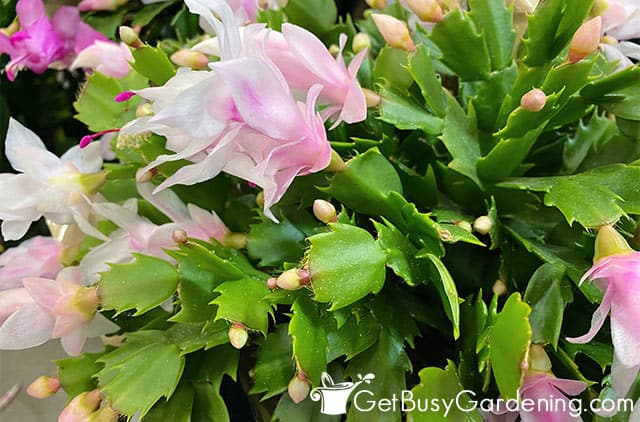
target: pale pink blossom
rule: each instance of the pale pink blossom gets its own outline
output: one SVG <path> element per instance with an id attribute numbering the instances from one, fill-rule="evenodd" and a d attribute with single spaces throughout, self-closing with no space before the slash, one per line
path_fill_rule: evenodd
<path id="1" fill-rule="evenodd" d="M 98 299 L 96 288 L 83 286 L 81 273 L 79 267 L 68 267 L 61 271 L 55 280 L 50 279 L 30 277 L 23 279 L 24 288 L 11 289 L 0 292 L 0 349 L 11 350 L 18 350 L 37 346 L 51 339 L 60 338 L 64 350 L 71 355 L 77 355 L 81 352 L 87 337 L 104 334 L 118 328 L 99 314 L 96 314 Z"/>
<path id="2" fill-rule="evenodd" d="M 66 406 L 60 414 L 58 418 L 58 422 L 83 422 L 88 421 L 90 417 L 99 407 L 102 400 L 101 393 L 96 389 L 91 391 L 81 393 L 72 399 Z"/>
<path id="3" fill-rule="evenodd" d="M 590 329 L 585 335 L 575 338 L 566 339 L 574 343 L 587 343 L 593 339 L 604 323 L 606 318 L 610 313 L 612 343 L 614 347 L 614 356 L 611 372 L 611 382 L 613 388 L 619 397 L 625 397 L 637 375 L 640 368 L 640 253 L 631 249 L 623 238 L 610 225 L 601 228 L 596 239 L 596 261 L 592 268 L 583 276 L 581 282 L 589 278 L 604 294 L 600 305 L 593 315 Z"/>
<path id="4" fill-rule="evenodd" d="M 2 219 L 2 234 L 6 240 L 20 239 L 26 232 L 32 223 L 43 216 L 59 224 L 68 224 L 75 221 L 86 232 L 97 237 L 103 237 L 100 233 L 90 229 L 87 219 L 89 208 L 89 199 L 106 179 L 104 173 L 100 171 L 102 164 L 100 153 L 100 146 L 96 144 L 84 149 L 77 147 L 72 148 L 59 158 L 48 150 L 37 136 L 14 119 L 10 119 L 6 139 L 6 157 L 18 174 L 0 173 L 0 191 L 3 195 L 3 200 L 0 204 L 0 219 Z"/>
<path id="5" fill-rule="evenodd" d="M 17 71 L 25 67 L 37 73 L 42 73 L 49 67 L 58 63 L 63 66 L 68 66 L 76 55 L 81 51 L 98 40 L 106 41 L 106 37 L 93 29 L 81 20 L 77 7 L 63 6 L 58 9 L 51 20 L 47 17 L 42 0 L 19 0 L 16 7 L 16 11 L 20 22 L 20 30 L 9 37 L 0 32 L 0 53 L 5 53 L 9 55 L 11 60 L 5 67 L 8 78 L 13 80 Z"/>
<path id="6" fill-rule="evenodd" d="M 367 53 L 365 48 L 355 56 L 347 67 L 341 54 L 348 38 L 343 34 L 339 37 L 340 50 L 335 59 L 322 42 L 312 33 L 301 27 L 288 23 L 282 24 L 282 32 L 266 29 L 261 23 L 241 28 L 234 26 L 225 7 L 213 0 L 187 0 L 186 2 L 192 13 L 200 14 L 206 23 L 205 28 L 212 28 L 208 31 L 216 33 L 217 37 L 201 42 L 192 48 L 197 51 L 218 56 L 225 60 L 242 56 L 256 56 L 266 55 L 280 71 L 289 86 L 295 94 L 304 96 L 313 85 L 319 85 L 323 87 L 318 98 L 318 104 L 328 106 L 323 112 L 324 118 L 337 117 L 336 124 L 340 122 L 355 123 L 365 119 L 367 109 L 364 95 L 357 79 L 357 72 Z M 215 17 L 214 12 L 224 20 L 219 20 Z"/>
<path id="7" fill-rule="evenodd" d="M 35 277 L 54 278 L 62 268 L 62 264 L 60 262 L 63 246 L 52 237 L 37 236 L 22 242 L 19 246 L 8 249 L 0 255 L 0 291 L 20 287 L 22 286 L 22 279 L 26 277 Z"/>
<path id="8" fill-rule="evenodd" d="M 80 68 L 91 68 L 105 75 L 116 78 L 124 78 L 131 70 L 130 62 L 134 61 L 132 54 L 128 46 L 123 43 L 117 44 L 113 42 L 98 41 L 81 51 L 70 66 L 71 69 Z"/>
<path id="9" fill-rule="evenodd" d="M 177 230 L 184 230 L 189 237 L 195 238 L 207 241 L 213 238 L 222 241 L 229 232 L 227 228 L 217 215 L 213 212 L 206 211 L 192 204 L 185 205 L 171 190 L 164 190 L 154 195 L 150 194 L 154 187 L 149 183 L 139 184 L 139 191 L 143 197 L 172 220 L 169 224 L 157 225 L 137 214 L 136 200 L 127 202 L 123 205 L 108 203 L 97 203 L 93 205 L 94 211 L 99 215 L 110 220 L 120 228 L 110 234 L 108 241 L 94 248 L 85 255 L 80 265 L 84 275 L 89 281 L 97 281 L 98 273 L 109 269 L 108 263 L 125 263 L 134 260 L 133 253 L 140 253 L 170 260 L 164 250 L 174 246 L 173 232 Z"/>
<path id="10" fill-rule="evenodd" d="M 607 7 L 601 16 L 603 25 L 602 29 L 604 36 L 600 45 L 600 48 L 607 59 L 612 62 L 618 62 L 618 70 L 632 65 L 633 63 L 630 59 L 640 60 L 640 45 L 627 40 L 640 38 L 640 3 L 636 0 L 608 0 Z"/>

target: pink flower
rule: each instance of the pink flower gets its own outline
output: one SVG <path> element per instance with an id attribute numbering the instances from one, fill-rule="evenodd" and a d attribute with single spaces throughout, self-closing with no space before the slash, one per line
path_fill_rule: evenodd
<path id="1" fill-rule="evenodd" d="M 91 415 L 98 410 L 99 407 L 102 400 L 101 393 L 96 389 L 91 391 L 82 393 L 73 398 L 60 414 L 57 422 L 81 422 L 88 421 Z"/>
<path id="2" fill-rule="evenodd" d="M 16 71 L 25 67 L 37 73 L 42 73 L 53 64 L 59 62 L 65 66 L 69 64 L 75 55 L 88 46 L 99 40 L 105 41 L 106 37 L 94 30 L 82 21 L 77 8 L 68 6 L 60 7 L 50 21 L 47 17 L 42 0 L 19 0 L 16 7 L 21 29 L 10 37 L 0 33 L 0 53 L 7 53 L 12 60 L 6 66 L 7 75 L 10 80 L 14 80 Z"/>
<path id="3" fill-rule="evenodd" d="M 88 336 L 90 323 L 98 335 L 113 331 L 114 325 L 96 312 L 98 304 L 97 290 L 93 287 L 84 287 L 81 283 L 81 273 L 78 267 L 68 267 L 61 271 L 55 280 L 50 279 L 30 277 L 23 279 L 24 288 L 12 289 L 0 292 L 0 349 L 17 350 L 37 346 L 53 338 L 60 338 L 64 350 L 71 355 L 79 355 Z"/>
<path id="4" fill-rule="evenodd" d="M 123 43 L 117 44 L 112 42 L 98 41 L 81 51 L 70 66 L 70 69 L 81 68 L 92 68 L 99 72 L 111 77 L 118 78 L 124 78 L 131 70 L 130 62 L 134 60 L 131 52 L 128 46 Z"/>
<path id="5" fill-rule="evenodd" d="M 38 277 L 51 278 L 55 277 L 62 268 L 60 261 L 62 250 L 62 245 L 53 238 L 49 237 L 38 236 L 22 242 L 19 246 L 8 249 L 0 255 L 0 291 L 20 287 L 22 284 L 22 279 L 26 277 Z"/>
<path id="6" fill-rule="evenodd" d="M 485 420 L 495 422 L 515 422 L 519 414 L 521 422 L 559 422 L 582 421 L 580 416 L 582 409 L 579 401 L 573 401 L 566 396 L 576 396 L 586 389 L 587 385 L 585 382 L 567 379 L 562 379 L 555 377 L 551 370 L 552 365 L 543 347 L 533 343 L 530 347 L 522 384 L 518 392 L 517 412 L 513 407 L 513 403 L 500 401 L 498 409 L 492 409 L 492 413 L 484 412 Z"/>
<path id="7" fill-rule="evenodd" d="M 356 76 L 359 68 L 367 52 L 363 49 L 346 67 L 342 54 L 347 38 L 343 33 L 340 37 L 340 52 L 335 59 L 321 41 L 313 34 L 305 29 L 295 25 L 286 23 L 282 25 L 282 33 L 267 29 L 261 24 L 250 25 L 239 29 L 230 18 L 228 10 L 223 4 L 202 0 L 187 0 L 186 2 L 192 13 L 199 14 L 206 23 L 206 28 L 218 36 L 200 43 L 192 49 L 208 54 L 220 56 L 224 60 L 245 56 L 257 56 L 266 55 L 281 72 L 290 88 L 298 95 L 305 95 L 315 84 L 323 87 L 318 98 L 318 104 L 329 106 L 322 112 L 325 118 L 337 116 L 336 125 L 342 121 L 353 123 L 365 120 L 367 110 L 365 98 Z M 214 13 L 221 17 L 222 22 L 215 17 Z"/>
<path id="8" fill-rule="evenodd" d="M 94 211 L 101 216 L 110 220 L 120 228 L 109 235 L 108 241 L 92 249 L 83 259 L 80 266 L 86 278 L 90 281 L 97 281 L 98 273 L 109 269 L 107 263 L 125 263 L 134 260 L 133 253 L 140 253 L 166 259 L 170 259 L 163 250 L 176 245 L 172 235 L 175 230 L 184 230 L 189 237 L 195 238 L 207 241 L 213 238 L 222 241 L 229 232 L 227 228 L 215 213 L 206 211 L 192 204 L 185 205 L 171 190 L 164 190 L 154 195 L 150 194 L 154 186 L 149 183 L 138 185 L 140 194 L 159 210 L 169 217 L 173 222 L 161 225 L 157 225 L 137 214 L 137 209 L 135 201 L 129 201 L 122 206 L 111 203 L 99 203 L 93 204 Z"/>
<path id="9" fill-rule="evenodd" d="M 586 343 L 592 340 L 602 326 L 606 317 L 610 312 L 612 341 L 614 346 L 614 358 L 611 370 L 611 377 L 612 387 L 620 397 L 625 397 L 640 368 L 640 252 L 634 251 L 628 246 L 625 239 L 610 226 L 605 226 L 600 229 L 596 239 L 596 253 L 594 258 L 595 264 L 583 277 L 581 282 L 588 278 L 600 289 L 604 292 L 604 296 L 598 309 L 594 312 L 590 329 L 584 336 L 566 339 L 574 343 Z"/>
<path id="10" fill-rule="evenodd" d="M 640 2 L 629 0 L 608 0 L 607 7 L 601 16 L 603 24 L 602 30 L 605 35 L 602 39 L 600 46 L 606 58 L 610 61 L 619 61 L 618 70 L 633 65 L 629 57 L 640 61 L 640 46 L 633 42 L 625 41 L 636 38 L 640 38 Z"/>
<path id="11" fill-rule="evenodd" d="M 102 164 L 99 145 L 91 146 L 83 150 L 78 147 L 72 148 L 59 158 L 49 151 L 37 136 L 14 119 L 10 119 L 6 140 L 6 157 L 18 174 L 0 173 L 0 191 L 3 195 L 3 200 L 0 204 L 0 219 L 2 219 L 2 233 L 5 239 L 10 240 L 20 239 L 26 232 L 32 223 L 44 216 L 59 224 L 68 224 L 75 221 L 87 234 L 101 238 L 105 237 L 91 227 L 86 219 L 90 208 L 88 201 L 105 180 L 105 174 L 100 171 Z"/>

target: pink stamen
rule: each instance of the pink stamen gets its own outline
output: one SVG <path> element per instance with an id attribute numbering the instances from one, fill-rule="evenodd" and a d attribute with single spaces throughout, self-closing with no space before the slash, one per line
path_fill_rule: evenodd
<path id="1" fill-rule="evenodd" d="M 129 100 L 131 98 L 136 95 L 136 93 L 132 91 L 124 91 L 115 96 L 114 101 L 119 102 L 125 102 Z"/>
<path id="2" fill-rule="evenodd" d="M 86 135 L 82 137 L 79 143 L 80 148 L 84 148 L 88 146 L 93 140 L 103 135 L 109 133 L 118 132 L 121 130 L 116 128 L 117 129 L 110 129 L 98 132 L 90 135 Z"/>

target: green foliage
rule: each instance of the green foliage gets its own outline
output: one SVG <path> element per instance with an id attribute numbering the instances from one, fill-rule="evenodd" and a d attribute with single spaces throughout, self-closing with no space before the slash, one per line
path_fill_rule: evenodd
<path id="1" fill-rule="evenodd" d="M 113 409 L 128 415 L 132 415 L 140 410 L 142 418 L 161 397 L 169 398 L 173 393 L 181 377 L 186 360 L 180 355 L 178 346 L 167 341 L 162 332 L 148 331 L 141 331 L 129 334 L 125 344 L 112 352 L 104 355 L 97 360 L 105 366 L 97 374 L 98 383 Z"/>
<path id="2" fill-rule="evenodd" d="M 443 370 L 436 367 L 423 368 L 419 373 L 420 383 L 411 390 L 416 401 L 424 402 L 422 403 L 445 400 L 452 400 L 457 404 L 450 409 L 443 408 L 444 406 L 429 412 L 421 412 L 416 409 L 409 412 L 411 419 L 417 422 L 456 421 L 468 421 L 479 422 L 483 420 L 479 411 L 475 409 L 470 412 L 465 412 L 460 409 L 471 409 L 474 407 L 467 393 L 462 393 L 464 388 L 459 381 L 455 365 L 452 361 L 448 361 L 447 367 Z"/>
<path id="3" fill-rule="evenodd" d="M 434 280 L 438 293 L 444 306 L 444 310 L 452 324 L 453 330 L 453 338 L 457 339 L 460 333 L 459 328 L 460 320 L 459 301 L 458 294 L 456 290 L 456 285 L 445 265 L 437 256 L 429 253 L 419 253 L 418 258 L 426 258 L 433 266 L 437 275 Z"/>
<path id="4" fill-rule="evenodd" d="M 149 256 L 134 253 L 135 261 L 127 264 L 111 264 L 109 271 L 102 273 L 98 286 L 98 292 L 102 308 L 106 310 L 116 310 L 118 314 L 128 310 L 136 309 L 135 315 L 140 315 L 159 305 L 172 296 L 176 290 L 179 276 L 174 266 L 164 260 Z M 131 287 L 129 277 L 135 273 L 136 281 L 136 288 Z M 140 295 L 138 291 L 145 291 L 146 295 Z"/>
<path id="5" fill-rule="evenodd" d="M 257 354 L 255 366 L 255 382 L 250 391 L 251 394 L 265 393 L 261 400 L 265 400 L 286 391 L 288 383 L 295 373 L 295 368 L 294 361 L 292 357 L 293 353 L 292 337 L 288 333 L 288 324 L 279 324 L 274 332 L 269 333 L 259 349 Z"/>
<path id="6" fill-rule="evenodd" d="M 321 373 L 325 371 L 327 361 L 326 357 L 327 341 L 327 337 L 322 325 L 319 306 L 306 296 L 300 296 L 293 304 L 291 309 L 293 313 L 289 326 L 289 333 L 292 337 L 293 353 L 298 369 L 302 370 L 314 385 L 319 385 Z"/>
<path id="7" fill-rule="evenodd" d="M 302 257 L 304 241 L 306 236 L 304 232 L 286 218 L 278 223 L 272 221 L 265 218 L 262 222 L 252 225 L 247 239 L 248 245 L 248 253 L 251 258 L 260 260 L 259 267 L 279 265 L 285 262 L 293 262 L 297 261 Z"/>
<path id="8" fill-rule="evenodd" d="M 284 12 L 290 22 L 308 29 L 316 34 L 321 35 L 329 31 L 336 21 L 338 12 L 335 3 L 330 0 L 293 0 L 288 2 L 284 8 Z"/>
<path id="9" fill-rule="evenodd" d="M 517 398 L 517 390 L 521 385 L 523 373 L 522 365 L 532 338 L 531 326 L 528 319 L 531 309 L 527 304 L 521 301 L 519 293 L 514 293 L 509 298 L 501 311 L 495 318 L 489 334 L 490 359 L 495 379 L 501 395 L 506 400 Z"/>
<path id="10" fill-rule="evenodd" d="M 551 61 L 568 45 L 575 32 L 584 21 L 593 4 L 594 0 L 552 0 L 542 3 L 536 10 L 534 14 L 528 16 L 529 35 L 524 41 L 527 51 L 524 61 L 530 66 L 539 66 Z M 568 9 L 572 13 L 565 13 Z"/>
<path id="11" fill-rule="evenodd" d="M 218 306 L 215 320 L 224 319 L 233 322 L 242 322 L 247 328 L 260 331 L 261 333 L 266 334 L 268 328 L 269 316 L 272 312 L 271 304 L 264 298 L 268 295 L 269 291 L 264 282 L 249 278 L 244 278 L 237 280 L 224 282 L 213 291 L 220 294 L 211 303 Z"/>
<path id="12" fill-rule="evenodd" d="M 62 359 L 55 361 L 58 371 L 58 378 L 62 387 L 70 398 L 87 391 L 91 391 L 97 387 L 97 381 L 93 376 L 102 368 L 96 361 L 103 353 L 85 353 L 79 356 Z"/>
<path id="13" fill-rule="evenodd" d="M 139 74 L 144 76 L 157 85 L 162 85 L 168 80 L 175 75 L 175 67 L 163 51 L 157 47 L 152 47 L 148 45 L 144 45 L 131 51 L 135 61 L 131 65 Z"/>
<path id="14" fill-rule="evenodd" d="M 114 100 L 117 95 L 124 91 L 143 88 L 147 86 L 147 80 L 133 71 L 126 79 L 118 80 L 106 76 L 96 71 L 93 75 L 89 76 L 77 100 L 73 105 L 77 113 L 75 118 L 88 126 L 90 130 L 96 132 L 120 127 L 134 118 L 136 107 L 140 102 L 140 98 L 133 98 L 127 102 L 119 103 Z"/>
<path id="15" fill-rule="evenodd" d="M 311 245 L 309 252 L 309 267 L 315 298 L 318 302 L 331 303 L 331 310 L 337 310 L 353 303 L 371 293 L 378 293 L 384 285 L 386 256 L 370 234 L 361 228 L 344 224 L 334 223 L 330 224 L 331 232 L 318 234 L 309 238 Z"/>

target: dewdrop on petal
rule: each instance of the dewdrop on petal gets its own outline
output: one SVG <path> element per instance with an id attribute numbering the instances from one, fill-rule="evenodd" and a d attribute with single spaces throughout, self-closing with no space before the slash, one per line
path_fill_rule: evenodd
<path id="1" fill-rule="evenodd" d="M 337 213 L 335 207 L 330 202 L 320 199 L 316 199 L 313 204 L 313 212 L 315 217 L 319 220 L 326 224 L 336 222 L 337 220 Z"/>
<path id="2" fill-rule="evenodd" d="M 523 109 L 530 112 L 537 112 L 543 109 L 546 103 L 547 98 L 543 91 L 537 88 L 535 88 L 525 93 L 521 98 L 520 104 Z"/>
<path id="3" fill-rule="evenodd" d="M 569 63 L 576 63 L 592 53 L 596 50 L 600 42 L 602 27 L 602 18 L 598 16 L 585 22 L 576 32 L 569 46 Z"/>
<path id="4" fill-rule="evenodd" d="M 228 332 L 229 341 L 234 348 L 239 349 L 243 348 L 246 344 L 248 340 L 248 332 L 244 324 L 240 323 L 233 323 Z"/>
<path id="5" fill-rule="evenodd" d="M 490 217 L 485 215 L 479 217 L 474 221 L 473 226 L 474 231 L 483 235 L 487 234 L 492 230 L 493 223 Z"/>
<path id="6" fill-rule="evenodd" d="M 310 391 L 310 384 L 307 377 L 304 373 L 300 371 L 291 379 L 288 385 L 288 393 L 293 402 L 297 404 L 305 400 L 308 395 Z"/>
<path id="7" fill-rule="evenodd" d="M 443 17 L 443 13 L 442 9 L 439 4 L 436 0 L 406 0 L 406 3 L 410 10 L 415 13 L 418 18 L 422 21 L 427 22 L 437 22 L 441 21 Z"/>
<path id="8" fill-rule="evenodd" d="M 59 381 L 57 378 L 46 376 L 40 376 L 29 385 L 26 390 L 27 394 L 35 398 L 42 399 L 47 398 L 55 394 L 59 390 L 61 386 Z"/>
<path id="9" fill-rule="evenodd" d="M 371 46 L 371 40 L 368 34 L 364 33 L 357 33 L 354 37 L 352 41 L 352 50 L 357 53 L 367 48 L 368 50 Z"/>
<path id="10" fill-rule="evenodd" d="M 375 13 L 372 17 L 377 28 L 388 44 L 392 47 L 407 51 L 411 51 L 415 50 L 415 45 L 410 35 L 408 27 L 406 23 L 390 15 Z"/>

